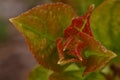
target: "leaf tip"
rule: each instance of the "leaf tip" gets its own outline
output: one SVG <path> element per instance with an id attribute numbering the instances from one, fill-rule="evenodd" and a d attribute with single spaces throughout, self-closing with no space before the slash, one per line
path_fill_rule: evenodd
<path id="1" fill-rule="evenodd" d="M 93 9 L 95 8 L 95 4 L 93 4 L 89 7 Z"/>
<path id="2" fill-rule="evenodd" d="M 14 18 L 10 18 L 9 20 L 12 24 L 14 22 L 14 20 L 13 22 Z"/>
<path id="3" fill-rule="evenodd" d="M 108 49 L 108 53 L 112 55 L 110 55 L 111 57 L 112 58 L 118 57 L 117 56 L 117 54 L 109 50 Z"/>

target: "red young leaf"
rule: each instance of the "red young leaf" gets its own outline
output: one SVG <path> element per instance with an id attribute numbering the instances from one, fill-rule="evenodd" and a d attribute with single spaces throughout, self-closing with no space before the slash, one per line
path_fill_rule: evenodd
<path id="1" fill-rule="evenodd" d="M 65 41 L 63 45 L 62 43 L 62 39 L 60 38 L 57 39 L 57 45 L 60 59 L 58 63 L 60 64 L 65 62 L 66 63 L 77 61 L 80 61 L 84 63 L 82 64 L 85 64 L 85 60 L 81 53 L 82 53 L 82 51 L 85 47 L 85 43 L 79 39 L 77 38 L 76 37 L 79 32 L 83 32 L 91 36 L 93 36 L 92 32 L 90 28 L 90 16 L 92 11 L 94 7 L 94 5 L 91 5 L 89 9 L 87 10 L 89 11 L 82 16 L 77 18 L 75 18 L 72 20 L 72 24 L 65 29 L 64 32 L 64 37 Z M 64 60 L 64 53 L 67 49 L 70 51 L 67 51 L 68 54 L 74 56 L 74 57 L 65 61 Z M 74 58 L 75 57 L 77 58 Z"/>
<path id="2" fill-rule="evenodd" d="M 91 15 L 93 8 L 94 10 L 94 5 L 91 5 L 87 12 L 83 16 L 76 18 L 73 19 L 71 25 L 67 27 L 64 31 L 64 35 L 63 38 L 58 38 L 57 41 L 57 47 L 59 55 L 59 59 L 58 64 L 64 64 L 72 62 L 81 62 L 85 67 L 86 65 L 86 68 L 83 74 L 83 76 L 89 73 L 90 72 L 92 72 L 97 70 L 104 66 L 106 63 L 114 57 L 116 56 L 113 52 L 108 50 L 103 46 L 98 41 L 94 39 L 92 32 L 90 28 L 90 15 Z M 88 54 L 90 55 L 89 56 L 85 56 L 85 51 L 86 51 L 89 50 L 93 52 Z M 94 60 L 95 58 L 95 62 Z"/>

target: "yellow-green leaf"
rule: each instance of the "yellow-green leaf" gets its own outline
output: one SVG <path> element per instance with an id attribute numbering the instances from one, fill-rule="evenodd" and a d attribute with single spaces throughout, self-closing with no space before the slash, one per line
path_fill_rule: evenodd
<path id="1" fill-rule="evenodd" d="M 29 74 L 28 80 L 48 80 L 49 76 L 51 73 L 52 72 L 48 70 L 38 65 L 38 66 L 35 67 Z"/>
<path id="2" fill-rule="evenodd" d="M 103 75 L 99 72 L 90 73 L 90 74 L 84 77 L 82 75 L 84 68 L 79 69 L 81 70 L 67 71 L 65 72 L 60 74 L 54 73 L 49 76 L 49 80 L 106 80 Z"/>
<path id="3" fill-rule="evenodd" d="M 39 5 L 37 7 L 33 8 L 30 10 L 14 18 L 11 18 L 10 20 L 21 33 L 22 33 L 26 40 L 28 44 L 30 49 L 39 63 L 43 66 L 49 69 L 56 71 L 63 71 L 61 70 L 65 68 L 64 67 L 57 64 L 58 58 L 58 54 L 55 43 L 55 39 L 60 36 L 62 35 L 64 28 L 68 26 L 71 22 L 71 19 L 74 17 L 76 17 L 76 15 L 73 10 L 70 6 L 62 3 L 49 3 L 51 4 Z"/>
<path id="4" fill-rule="evenodd" d="M 118 57 L 116 58 L 117 60 L 115 61 L 120 61 L 119 59 L 120 57 L 120 9 L 119 11 L 120 7 L 120 1 L 118 0 L 105 0 L 102 4 L 93 11 L 93 13 L 91 17 L 91 26 L 95 36 L 99 41 L 109 49 L 117 53 Z"/>

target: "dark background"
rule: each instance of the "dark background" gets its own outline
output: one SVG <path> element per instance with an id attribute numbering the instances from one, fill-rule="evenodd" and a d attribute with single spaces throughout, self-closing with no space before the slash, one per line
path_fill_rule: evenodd
<path id="1" fill-rule="evenodd" d="M 17 31 L 9 21 L 8 19 L 16 16 L 39 4 L 47 3 L 50 1 L 46 0 L 0 0 L 0 80 L 27 80 L 27 77 L 30 71 L 35 65 L 37 63 L 34 58 L 30 51 L 29 50 L 23 38 L 19 32 Z"/>

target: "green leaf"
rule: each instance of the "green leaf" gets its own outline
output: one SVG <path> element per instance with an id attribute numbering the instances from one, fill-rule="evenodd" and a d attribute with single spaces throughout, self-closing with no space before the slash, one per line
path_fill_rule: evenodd
<path id="1" fill-rule="evenodd" d="M 40 64 L 45 67 L 52 70 L 60 72 L 61 71 L 64 69 L 64 66 L 61 66 L 57 64 L 58 58 L 58 54 L 55 43 L 56 38 L 62 35 L 63 33 L 63 29 L 69 25 L 73 17 L 76 17 L 76 15 L 73 10 L 70 6 L 62 3 L 52 3 L 50 4 L 40 5 L 18 16 L 14 18 L 11 18 L 10 20 L 21 33 L 22 33 L 26 40 L 28 44 L 30 49 L 39 63 Z"/>
<path id="2" fill-rule="evenodd" d="M 120 57 L 120 36 L 119 38 L 120 34 L 120 9 L 119 11 L 120 7 L 120 1 L 118 0 L 107 0 L 103 2 L 100 6 L 95 9 L 91 17 L 91 26 L 94 33 L 94 36 L 104 45 L 109 49 L 117 53 L 118 56 L 115 61 L 120 61 L 119 59 Z"/>
<path id="3" fill-rule="evenodd" d="M 112 59 L 117 56 L 116 55 L 115 53 L 111 51 L 106 49 L 101 43 L 92 37 L 88 35 L 85 33 L 79 32 L 79 35 L 82 40 L 85 41 L 88 47 L 88 50 L 87 48 L 84 54 L 85 54 L 85 57 L 87 57 L 86 66 L 85 64 L 86 68 L 84 72 L 83 75 L 83 76 L 91 72 L 94 72 L 101 69 L 102 68 Z"/>
<path id="4" fill-rule="evenodd" d="M 39 66 L 37 66 L 31 71 L 29 75 L 28 80 L 48 80 L 48 78 L 51 73 L 52 72 L 48 70 L 38 65 Z"/>
<path id="5" fill-rule="evenodd" d="M 98 73 L 92 73 L 88 76 L 84 78 L 84 77 L 81 76 L 81 74 L 80 70 L 78 71 L 70 71 L 60 74 L 55 74 L 55 73 L 50 76 L 50 80 L 106 80 L 102 74 Z"/>
<path id="6" fill-rule="evenodd" d="M 84 70 L 84 68 L 83 67 L 79 69 L 80 68 L 76 68 L 78 67 L 74 64 L 70 65 L 65 71 L 66 72 L 58 73 L 53 73 L 50 71 L 38 65 L 31 71 L 29 75 L 28 80 L 105 80 L 104 76 L 98 72 L 96 72 L 92 73 L 85 77 L 82 76 L 82 74 Z"/>
<path id="7" fill-rule="evenodd" d="M 61 73 L 54 73 L 49 76 L 49 80 L 83 80 L 82 74 L 84 69 L 85 68 L 83 68 L 76 70 L 75 68 L 75 70 L 71 70 L 71 69 Z M 74 64 L 74 66 L 72 64 L 72 68 L 74 69 L 74 67 L 76 68 Z"/>
<path id="8" fill-rule="evenodd" d="M 106 80 L 104 76 L 99 72 L 95 72 L 90 74 L 83 80 Z"/>
<path id="9" fill-rule="evenodd" d="M 81 68 L 78 70 L 72 70 L 74 71 L 70 70 L 72 71 L 67 71 L 60 74 L 56 73 L 54 73 L 49 76 L 49 80 L 106 80 L 103 75 L 99 72 L 95 72 L 91 73 L 88 75 L 84 77 L 83 78 L 82 74 L 84 70 L 83 66 L 82 68 Z"/>

